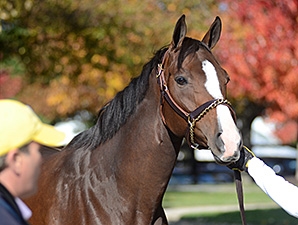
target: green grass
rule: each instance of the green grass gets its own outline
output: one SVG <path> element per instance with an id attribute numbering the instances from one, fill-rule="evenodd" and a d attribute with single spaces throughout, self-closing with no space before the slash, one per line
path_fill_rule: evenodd
<path id="1" fill-rule="evenodd" d="M 191 187 L 191 190 L 187 189 L 183 190 L 176 190 L 170 187 L 166 193 L 164 198 L 163 205 L 166 208 L 201 206 L 220 205 L 238 205 L 238 202 L 234 184 L 229 184 L 219 185 L 215 184 L 213 185 L 203 185 L 203 189 L 200 185 Z M 248 225 L 298 225 L 298 219 L 291 216 L 280 208 L 273 208 L 275 209 L 247 210 L 245 212 Z M 182 217 L 179 223 L 173 222 L 169 224 L 186 224 L 188 225 L 192 224 L 229 225 L 227 224 L 236 225 L 241 225 L 240 211 L 236 211 L 234 212 L 219 212 L 205 213 L 187 214 Z M 256 203 L 254 204 L 263 203 L 272 203 L 274 202 L 252 182 L 244 183 L 244 198 L 245 204 Z"/>
<path id="2" fill-rule="evenodd" d="M 281 209 L 269 209 L 265 210 L 254 210 L 246 211 L 246 220 L 249 225 L 297 225 L 298 223 L 297 219 L 289 215 Z M 182 218 L 180 222 L 191 222 L 194 224 L 206 224 L 219 225 L 226 224 L 241 225 L 241 220 L 239 212 L 230 212 L 228 213 L 221 213 L 203 214 L 199 214 L 187 215 Z"/>
<path id="3" fill-rule="evenodd" d="M 219 185 L 216 184 L 212 185 L 205 185 L 202 191 L 199 184 L 197 187 L 198 191 L 195 191 L 193 187 L 191 191 L 186 190 L 184 191 L 178 191 L 169 189 L 166 193 L 164 197 L 163 206 L 166 208 L 181 207 L 185 207 L 209 205 L 225 205 L 238 204 L 236 192 L 234 184 L 229 184 Z M 269 203 L 273 201 L 253 183 L 245 186 L 244 189 L 244 195 L 245 203 Z"/>

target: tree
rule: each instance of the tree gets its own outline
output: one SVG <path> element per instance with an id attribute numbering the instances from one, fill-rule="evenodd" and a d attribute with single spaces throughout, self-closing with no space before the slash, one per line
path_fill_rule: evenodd
<path id="1" fill-rule="evenodd" d="M 101 106 L 127 85 L 131 78 L 139 74 L 143 65 L 152 57 L 154 51 L 169 43 L 172 34 L 173 26 L 182 13 L 186 14 L 189 25 L 192 29 L 191 35 L 196 35 L 201 38 L 200 34 L 205 18 L 210 16 L 208 8 L 213 5 L 211 0 L 199 4 L 188 1 L 152 1 L 148 0 L 140 2 L 136 1 L 120 0 L 102 1 L 88 0 L 84 1 L 74 0 L 57 1 L 53 0 L 42 1 L 34 0 L 16 0 L 12 2 L 8 0 L 4 0 L 0 2 L 2 21 L 0 40 L 0 51 L 4 61 L 13 57 L 21 61 L 25 69 L 23 77 L 27 84 L 17 97 L 21 100 L 32 105 L 34 110 L 52 120 L 58 117 L 65 117 L 73 114 L 77 111 L 83 109 L 96 113 Z"/>
<path id="2" fill-rule="evenodd" d="M 0 70 L 0 87 L 1 85 L 0 92 L 0 99 L 3 98 L 9 98 L 15 96 L 21 89 L 22 85 L 22 81 L 20 77 L 11 77 L 8 71 L 6 70 Z"/>
<path id="3" fill-rule="evenodd" d="M 294 120 L 297 124 L 298 118 L 298 28 L 297 29 L 298 2 L 294 0 L 285 0 L 267 1 L 263 0 L 251 1 L 240 1 L 224 0 L 221 4 L 221 8 L 224 13 L 223 17 L 225 28 L 217 53 L 223 66 L 227 69 L 232 79 L 229 87 L 230 95 L 234 98 L 234 102 L 238 102 L 237 110 L 240 115 L 247 115 L 246 119 L 242 120 L 245 123 L 251 123 L 252 119 L 264 110 L 266 114 L 278 121 Z"/>

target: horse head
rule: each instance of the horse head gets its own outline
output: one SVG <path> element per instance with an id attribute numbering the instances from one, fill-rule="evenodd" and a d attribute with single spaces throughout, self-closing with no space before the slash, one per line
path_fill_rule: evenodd
<path id="1" fill-rule="evenodd" d="M 235 113 L 226 99 L 227 95 L 227 85 L 230 79 L 226 71 L 220 65 L 214 56 L 211 51 L 218 41 L 220 37 L 221 29 L 221 21 L 219 17 L 216 18 L 201 41 L 186 37 L 187 28 L 184 15 L 177 21 L 171 44 L 165 53 L 162 62 L 159 66 L 157 73 L 158 80 L 162 95 L 162 117 L 165 124 L 176 136 L 185 137 L 192 148 L 209 148 L 212 152 L 216 161 L 221 164 L 228 164 L 238 159 L 242 145 L 241 135 L 236 125 Z"/>

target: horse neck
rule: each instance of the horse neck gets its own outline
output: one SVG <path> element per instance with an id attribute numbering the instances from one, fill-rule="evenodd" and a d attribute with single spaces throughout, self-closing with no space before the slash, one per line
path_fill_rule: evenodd
<path id="1" fill-rule="evenodd" d="M 148 201 L 157 202 L 161 200 L 166 188 L 176 161 L 182 138 L 178 138 L 169 131 L 163 123 L 160 114 L 160 93 L 155 76 L 151 74 L 150 83 L 145 98 L 138 106 L 135 112 L 120 129 L 113 138 L 105 143 L 102 147 L 106 149 L 108 154 L 112 153 L 114 158 L 113 165 L 109 165 L 113 172 L 115 177 L 123 181 L 117 181 L 117 186 L 125 185 L 122 189 L 133 191 L 134 195 L 140 195 Z M 123 182 L 126 180 L 131 182 Z"/>

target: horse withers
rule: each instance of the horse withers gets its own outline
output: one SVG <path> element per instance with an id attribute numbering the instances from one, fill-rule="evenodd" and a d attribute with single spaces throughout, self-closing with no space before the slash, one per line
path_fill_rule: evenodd
<path id="1" fill-rule="evenodd" d="M 159 225 L 168 224 L 162 205 L 163 197 L 176 161 L 182 140 L 186 138 L 191 146 L 198 148 L 210 148 L 217 162 L 221 164 L 228 164 L 238 159 L 242 143 L 240 134 L 235 122 L 234 113 L 226 99 L 226 86 L 230 78 L 210 51 L 218 42 L 221 31 L 221 20 L 217 17 L 201 41 L 186 37 L 186 28 L 184 14 L 177 22 L 170 45 L 157 51 L 151 60 L 145 65 L 139 77 L 133 79 L 128 86 L 100 110 L 96 124 L 92 127 L 76 136 L 63 150 L 47 157 L 43 164 L 39 184 L 39 192 L 27 202 L 34 213 L 30 222 L 34 225 L 91 225 L 95 224 L 116 225 L 131 224 L 146 225 L 150 224 Z"/>

